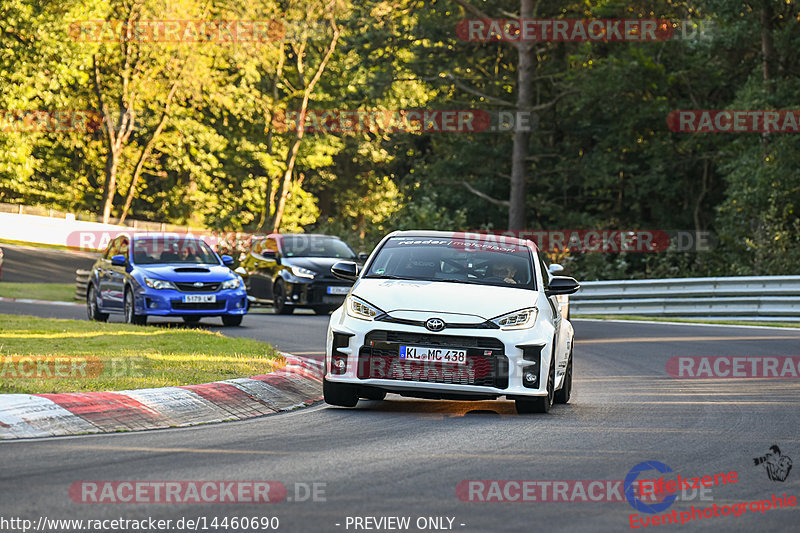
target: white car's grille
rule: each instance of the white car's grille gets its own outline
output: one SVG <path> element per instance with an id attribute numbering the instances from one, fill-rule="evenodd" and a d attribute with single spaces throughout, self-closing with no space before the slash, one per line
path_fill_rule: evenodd
<path id="1" fill-rule="evenodd" d="M 357 375 L 361 379 L 384 379 L 484 386 L 508 388 L 508 363 L 502 342 L 493 338 L 427 334 L 379 330 L 370 332 L 365 338 L 365 344 L 359 350 Z M 467 349 L 467 365 L 456 365 L 448 363 L 399 360 L 399 349 L 400 345 L 416 345 L 457 349 Z"/>

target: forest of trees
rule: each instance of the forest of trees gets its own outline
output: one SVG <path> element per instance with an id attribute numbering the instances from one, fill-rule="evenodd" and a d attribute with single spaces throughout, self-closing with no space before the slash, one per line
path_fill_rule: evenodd
<path id="1" fill-rule="evenodd" d="M 719 242 L 706 253 L 594 253 L 554 255 L 580 279 L 729 275 L 796 274 L 800 253 L 800 133 L 690 133 L 670 131 L 666 116 L 679 109 L 800 110 L 800 6 L 793 0 L 620 1 L 616 0 L 179 0 L 0 0 L 0 202 L 93 212 L 107 220 L 123 218 L 169 222 L 219 230 L 325 232 L 339 235 L 366 252 L 387 232 L 397 229 L 503 230 L 508 229 L 658 229 L 714 232 Z M 533 112 L 531 131 L 444 132 L 372 130 L 306 131 L 286 126 L 285 117 L 306 110 L 465 110 Z M 483 42 L 460 39 L 457 26 L 464 19 L 520 17 L 542 19 L 667 19 L 686 31 L 659 42 Z M 152 21 L 270 21 L 269 38 L 261 41 L 114 39 L 113 27 Z M 90 117 L 85 128 L 20 127 L 24 116 L 81 109 Z M 89 30 L 105 21 L 110 38 L 96 38 Z"/>

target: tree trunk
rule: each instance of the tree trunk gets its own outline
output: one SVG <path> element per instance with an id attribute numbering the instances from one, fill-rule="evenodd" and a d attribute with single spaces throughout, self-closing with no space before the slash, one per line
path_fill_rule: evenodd
<path id="1" fill-rule="evenodd" d="M 703 160 L 703 172 L 701 182 L 701 189 L 696 198 L 693 215 L 694 224 L 695 228 L 695 232 L 699 234 L 702 229 L 701 220 L 702 202 L 704 201 L 705 197 L 709 190 L 709 168 L 710 166 L 709 159 L 705 158 Z"/>
<path id="2" fill-rule="evenodd" d="M 771 4 L 771 0 L 762 0 L 760 13 L 760 17 L 762 48 L 762 69 L 763 79 L 767 92 L 774 93 L 775 88 L 774 83 L 775 50 L 772 29 L 773 9 Z"/>
<path id="3" fill-rule="evenodd" d="M 291 180 L 298 150 L 303 137 L 303 132 L 301 127 L 300 131 L 296 133 L 295 138 L 289 151 L 286 168 L 279 190 L 279 197 L 275 212 L 272 231 L 277 233 L 279 230 L 291 186 Z M 303 116 L 304 111 L 300 113 Z"/>
<path id="4" fill-rule="evenodd" d="M 106 173 L 103 192 L 103 215 L 102 222 L 106 225 L 109 221 L 114 197 L 116 190 L 116 181 L 118 165 L 118 154 L 113 151 L 113 146 L 111 149 L 106 162 Z"/>
<path id="5" fill-rule="evenodd" d="M 310 96 L 319 80 L 336 47 L 340 33 L 338 27 L 332 18 L 330 23 L 333 30 L 333 35 L 328 48 L 316 71 L 315 75 L 304 89 L 300 112 L 301 122 L 295 131 L 295 138 L 289 151 L 286 168 L 281 186 L 280 195 L 276 209 L 273 224 L 273 232 L 278 232 L 281 224 L 285 208 L 286 201 L 290 192 L 292 176 L 298 150 L 304 134 L 304 126 L 303 121 L 309 104 Z M 298 69 L 300 72 L 302 81 L 302 70 Z"/>
<path id="6" fill-rule="evenodd" d="M 106 176 L 103 193 L 103 223 L 109 223 L 117 186 L 117 173 L 121 153 L 133 130 L 135 121 L 134 100 L 130 93 L 130 80 L 133 68 L 132 64 L 134 54 L 131 42 L 125 42 L 124 47 L 124 65 L 122 70 L 119 74 L 122 88 L 118 106 L 120 111 L 119 125 L 115 125 L 104 97 L 99 63 L 97 54 L 93 54 L 92 59 L 94 75 L 94 88 L 106 127 L 106 141 L 108 151 L 106 165 Z M 130 8 L 128 19 L 129 24 L 134 19 L 140 6 L 133 4 Z"/>
<path id="7" fill-rule="evenodd" d="M 155 131 L 140 154 L 139 158 L 132 177 L 130 186 L 122 212 L 119 223 L 123 224 L 126 218 L 136 191 L 136 186 L 143 170 L 144 165 L 147 159 L 150 155 L 166 123 L 171 102 L 177 90 L 179 81 L 175 79 L 166 98 L 162 115 Z"/>
<path id="8" fill-rule="evenodd" d="M 279 51 L 279 59 L 272 87 L 272 99 L 270 103 L 271 107 L 269 111 L 269 119 L 267 123 L 266 151 L 269 156 L 273 154 L 274 125 L 275 115 L 279 95 L 278 88 L 278 83 L 282 76 L 285 62 L 285 41 L 281 40 Z M 263 231 L 265 225 L 268 219 L 271 215 L 275 194 L 272 184 L 272 175 L 267 175 L 264 179 L 263 193 L 264 205 L 257 227 L 258 231 Z"/>
<path id="9" fill-rule="evenodd" d="M 508 226 L 508 230 L 525 230 L 526 186 L 526 161 L 531 132 L 520 130 L 517 123 L 513 140 L 511 180 L 510 184 Z M 517 110 L 527 112 L 532 107 L 533 95 L 532 89 L 534 69 L 532 50 L 533 50 L 533 43 L 520 41 L 517 45 L 518 55 L 518 67 Z M 533 17 L 534 0 L 520 0 L 520 18 L 529 19 Z"/>

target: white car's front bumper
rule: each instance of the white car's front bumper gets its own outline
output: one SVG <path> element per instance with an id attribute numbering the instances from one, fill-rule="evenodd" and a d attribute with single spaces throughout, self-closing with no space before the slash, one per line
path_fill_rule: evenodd
<path id="1" fill-rule="evenodd" d="M 387 391 L 427 397 L 445 396 L 486 397 L 538 397 L 547 395 L 546 386 L 551 363 L 555 333 L 554 328 L 548 321 L 538 320 L 532 328 L 517 330 L 458 328 L 448 328 L 441 332 L 434 333 L 423 327 L 389 322 L 360 320 L 349 316 L 340 307 L 331 317 L 326 344 L 325 379 L 332 382 L 379 388 Z M 412 334 L 417 338 L 442 340 L 447 337 L 456 336 L 478 339 L 469 353 L 480 359 L 477 352 L 484 349 L 481 345 L 486 344 L 493 353 L 486 360 L 492 360 L 492 376 L 485 374 L 486 364 L 481 361 L 471 376 L 466 378 L 465 370 L 454 364 L 429 364 L 428 380 L 416 380 L 405 373 L 405 379 L 379 379 L 374 376 L 388 377 L 391 373 L 385 365 L 376 371 L 369 367 L 370 354 L 381 353 L 384 359 L 394 359 L 385 355 L 402 342 L 380 341 L 381 350 L 369 345 L 370 340 L 377 338 L 383 339 L 387 336 L 373 332 L 387 332 L 392 339 L 404 338 L 402 334 Z M 346 369 L 331 367 L 334 355 L 346 361 Z M 556 368 L 555 389 L 560 388 L 564 368 Z M 537 378 L 534 384 L 524 382 L 525 371 L 535 373 Z M 446 344 L 446 348 L 466 348 L 455 342 Z M 490 384 L 471 384 L 476 376 L 485 383 L 489 380 Z M 458 383 L 451 383 L 453 372 L 459 376 Z M 562 327 L 572 328 L 567 321 L 562 321 Z M 426 344 L 423 340 L 413 344 Z M 338 344 L 334 350 L 334 339 Z M 424 370 L 416 376 L 426 374 Z M 479 339 L 487 339 L 485 344 Z M 390 364 L 400 363 L 394 360 Z"/>

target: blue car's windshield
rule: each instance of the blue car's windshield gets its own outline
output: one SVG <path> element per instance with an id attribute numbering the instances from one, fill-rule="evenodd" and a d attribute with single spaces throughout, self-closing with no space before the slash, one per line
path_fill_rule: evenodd
<path id="1" fill-rule="evenodd" d="M 132 249 L 133 264 L 163 264 L 167 263 L 192 264 L 219 264 L 217 257 L 211 248 L 202 240 L 176 237 L 156 237 L 158 238 L 134 239 Z"/>

